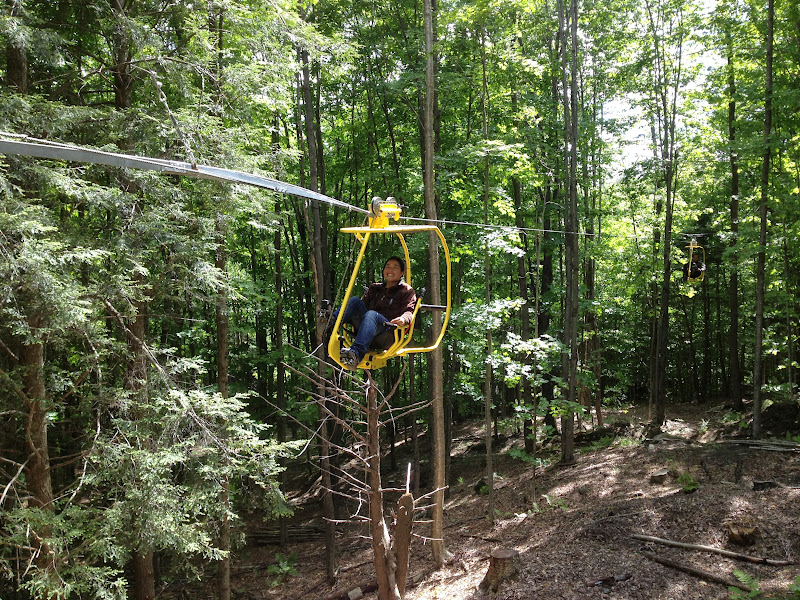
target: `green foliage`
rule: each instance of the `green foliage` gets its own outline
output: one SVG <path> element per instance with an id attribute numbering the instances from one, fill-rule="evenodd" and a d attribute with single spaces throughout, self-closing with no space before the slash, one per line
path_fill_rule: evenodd
<path id="1" fill-rule="evenodd" d="M 682 490 L 686 493 L 691 493 L 700 488 L 699 484 L 695 478 L 688 472 L 684 472 L 677 478 L 677 483 L 682 486 Z"/>
<path id="2" fill-rule="evenodd" d="M 24 547 L 30 543 L 30 532 L 47 532 L 43 541 L 54 555 L 73 558 L 57 568 L 47 569 L 33 569 L 21 586 L 35 597 L 58 597 L 63 598 L 88 596 L 118 600 L 126 598 L 127 583 L 123 573 L 123 565 L 114 565 L 114 561 L 106 562 L 109 557 L 106 550 L 110 542 L 102 532 L 103 512 L 67 504 L 55 511 L 18 507 L 4 513 L 2 521 L 5 533 L 4 544 L 5 548 Z M 0 554 L 0 562 L 5 560 Z"/>
<path id="3" fill-rule="evenodd" d="M 549 494 L 544 494 L 541 496 L 545 501 L 548 507 L 543 507 L 537 502 L 533 502 L 532 511 L 535 513 L 543 512 L 545 510 L 555 509 L 568 510 L 569 508 L 565 500 L 558 498 L 552 498 Z"/>
<path id="4" fill-rule="evenodd" d="M 491 358 L 493 368 L 502 372 L 507 386 L 517 386 L 523 378 L 532 386 L 540 386 L 544 383 L 546 375 L 551 372 L 560 359 L 564 345 L 547 334 L 530 340 L 524 340 L 518 335 L 509 331 L 505 340 Z"/>
<path id="5" fill-rule="evenodd" d="M 794 583 L 789 586 L 789 591 L 791 594 L 788 600 L 800 600 L 800 576 L 796 577 L 796 578 Z"/>
<path id="6" fill-rule="evenodd" d="M 616 436 L 612 435 L 602 437 L 600 440 L 594 441 L 591 445 L 592 450 L 597 450 L 610 447 L 615 444 Z"/>
<path id="7" fill-rule="evenodd" d="M 543 494 L 542 496 L 546 501 L 551 508 L 555 508 L 563 510 L 568 510 L 569 508 L 567 503 L 564 499 L 555 497 L 551 498 L 551 496 L 547 494 Z"/>
<path id="8" fill-rule="evenodd" d="M 281 552 L 277 552 L 275 556 L 275 563 L 270 565 L 267 569 L 268 574 L 274 578 L 270 581 L 270 586 L 275 586 L 283 584 L 290 577 L 296 576 L 298 572 L 295 567 L 297 556 L 297 552 L 291 552 L 288 556 L 284 556 Z"/>
<path id="9" fill-rule="evenodd" d="M 748 427 L 746 415 L 740 412 L 736 411 L 728 411 L 722 415 L 722 424 L 737 424 L 740 428 L 744 428 Z"/>
<path id="10" fill-rule="evenodd" d="M 544 466 L 546 464 L 545 460 L 540 457 L 533 456 L 529 454 L 522 448 L 513 445 L 508 451 L 508 455 L 512 458 L 540 467 Z"/>
<path id="11" fill-rule="evenodd" d="M 639 439 L 630 437 L 617 438 L 616 443 L 621 447 L 631 447 L 640 445 L 643 442 Z"/>
<path id="12" fill-rule="evenodd" d="M 744 600 L 752 598 L 757 598 L 761 596 L 762 592 L 759 587 L 759 580 L 743 571 L 736 569 L 732 572 L 739 581 L 751 590 L 748 592 L 732 586 L 728 586 L 729 594 L 729 598 L 732 600 Z"/>

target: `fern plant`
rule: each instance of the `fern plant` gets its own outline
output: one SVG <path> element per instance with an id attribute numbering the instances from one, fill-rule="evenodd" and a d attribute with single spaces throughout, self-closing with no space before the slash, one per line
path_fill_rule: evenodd
<path id="1" fill-rule="evenodd" d="M 758 579 L 741 570 L 736 569 L 732 572 L 739 581 L 750 589 L 749 593 L 743 590 L 732 586 L 728 588 L 730 594 L 729 597 L 730 600 L 743 600 L 761 597 L 760 583 Z"/>
<path id="2" fill-rule="evenodd" d="M 278 585 L 290 576 L 294 576 L 298 573 L 295 567 L 297 556 L 297 552 L 292 552 L 287 557 L 278 551 L 275 556 L 276 563 L 269 566 L 267 570 L 268 574 L 276 578 L 270 582 L 272 586 Z"/>
<path id="3" fill-rule="evenodd" d="M 677 482 L 683 486 L 683 491 L 686 493 L 691 493 L 699 489 L 699 484 L 695 478 L 688 472 L 684 472 L 678 479 Z"/>

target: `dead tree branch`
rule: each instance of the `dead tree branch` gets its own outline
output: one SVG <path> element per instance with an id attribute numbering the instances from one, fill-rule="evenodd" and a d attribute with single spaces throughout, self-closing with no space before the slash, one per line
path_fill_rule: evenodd
<path id="1" fill-rule="evenodd" d="M 746 555 L 723 549 L 710 546 L 687 543 L 645 535 L 635 534 L 630 537 L 640 540 L 671 546 L 682 548 L 719 554 L 724 556 L 757 564 L 767 564 L 775 566 L 785 566 L 793 564 L 791 561 L 777 560 Z"/>
<path id="2" fill-rule="evenodd" d="M 737 581 L 732 581 L 721 576 L 703 570 L 693 566 L 675 562 L 657 555 L 642 551 L 642 555 L 664 565 L 704 579 L 725 585 L 735 587 L 746 592 L 751 592 L 750 588 L 743 584 Z"/>

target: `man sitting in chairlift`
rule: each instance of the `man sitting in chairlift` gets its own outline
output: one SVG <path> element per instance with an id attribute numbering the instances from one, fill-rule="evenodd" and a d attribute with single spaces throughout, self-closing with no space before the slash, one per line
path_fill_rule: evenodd
<path id="1" fill-rule="evenodd" d="M 693 251 L 691 262 L 684 267 L 684 279 L 688 278 L 694 280 L 699 279 L 706 269 L 706 265 L 700 260 L 699 253 Z"/>
<path id="2" fill-rule="evenodd" d="M 342 322 L 351 324 L 356 329 L 356 335 L 350 347 L 342 349 L 340 356 L 342 364 L 348 368 L 354 369 L 358 366 L 370 347 L 389 347 L 393 338 L 392 328 L 387 328 L 386 324 L 404 327 L 411 323 L 416 301 L 415 290 L 402 279 L 405 273 L 405 261 L 396 255 L 386 260 L 383 269 L 383 282 L 370 285 L 361 298 L 355 297 L 350 298 L 344 311 Z M 338 312 L 337 308 L 330 323 L 334 323 Z"/>

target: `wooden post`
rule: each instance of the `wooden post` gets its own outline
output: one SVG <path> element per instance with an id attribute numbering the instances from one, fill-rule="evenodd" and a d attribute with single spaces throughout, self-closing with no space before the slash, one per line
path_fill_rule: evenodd
<path id="1" fill-rule="evenodd" d="M 400 596 L 395 579 L 395 563 L 394 554 L 390 546 L 390 539 L 383 512 L 383 499 L 380 472 L 380 441 L 379 437 L 380 429 L 379 410 L 377 404 L 377 390 L 371 372 L 367 371 L 368 382 L 367 401 L 368 449 L 368 469 L 367 476 L 369 491 L 370 528 L 378 587 L 378 594 L 379 600 L 399 600 Z"/>
<path id="2" fill-rule="evenodd" d="M 395 576 L 400 597 L 404 599 L 406 585 L 412 529 L 414 504 L 413 495 L 408 491 L 398 500 L 397 520 L 394 537 L 394 553 L 396 557 L 397 564 Z"/>

